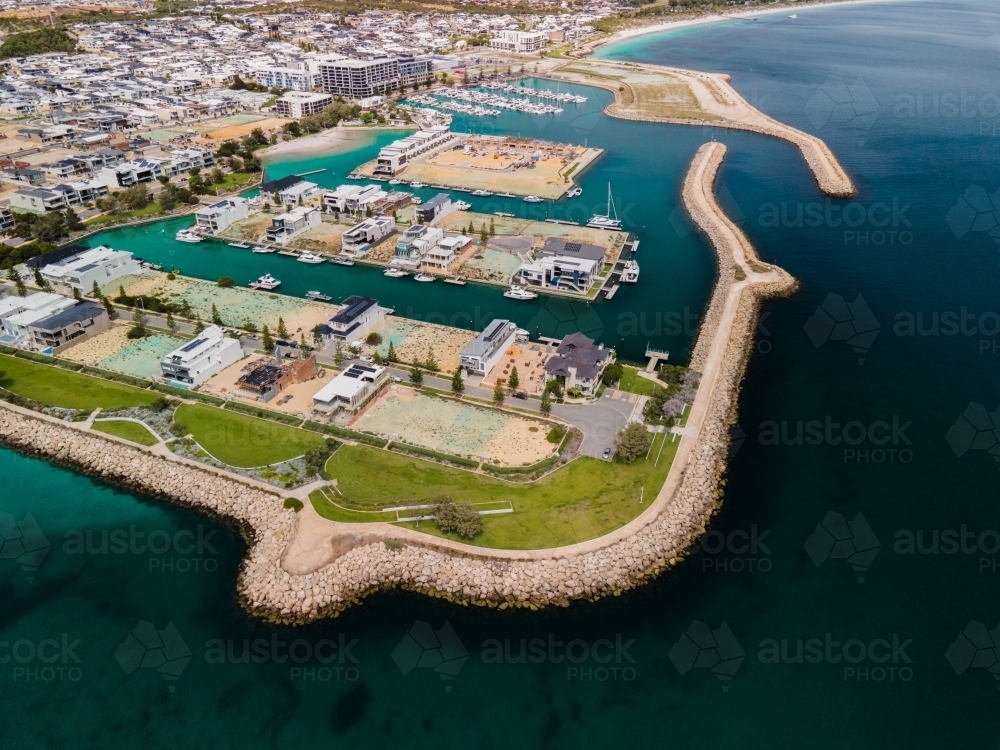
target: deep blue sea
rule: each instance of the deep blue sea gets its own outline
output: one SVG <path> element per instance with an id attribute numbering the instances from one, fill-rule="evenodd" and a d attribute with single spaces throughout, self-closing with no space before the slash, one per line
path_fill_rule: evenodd
<path id="1" fill-rule="evenodd" d="M 767 259 L 779 262 L 802 282 L 796 296 L 766 304 L 743 390 L 722 508 L 695 555 L 656 582 L 621 597 L 542 612 L 498 611 L 452 605 L 406 593 L 378 594 L 338 619 L 302 628 L 276 628 L 248 618 L 235 602 L 234 583 L 244 546 L 238 535 L 198 514 L 118 491 L 43 462 L 1 450 L 0 553 L 0 742 L 5 747 L 423 747 L 879 748 L 996 747 L 993 719 L 1000 704 L 1000 448 L 1000 304 L 1000 10 L 988 3 L 955 1 L 848 5 L 786 12 L 681 29 L 600 49 L 600 55 L 727 72 L 738 90 L 766 113 L 826 139 L 860 189 L 854 200 L 825 200 L 796 150 L 783 142 L 744 133 L 617 122 L 598 114 L 608 94 L 591 90 L 589 103 L 546 124 L 497 118 L 490 127 L 600 145 L 608 151 L 582 179 L 587 200 L 598 203 L 609 180 L 633 213 L 643 278 L 626 296 L 561 315 L 631 353 L 653 341 L 685 359 L 714 276 L 711 251 L 677 208 L 682 177 L 697 146 L 714 137 L 730 146 L 718 185 L 723 204 Z M 354 274 L 325 281 L 339 295 L 371 290 L 415 316 L 504 309 L 481 288 L 435 290 L 436 298 Z M 228 269 L 258 275 L 243 255 L 195 246 L 197 254 L 220 253 L 206 278 Z M 197 275 L 201 254 L 178 260 L 181 270 Z M 340 176 L 379 144 L 340 163 Z M 695 322 L 667 330 L 687 308 Z M 147 236 L 117 239 L 155 245 Z"/>

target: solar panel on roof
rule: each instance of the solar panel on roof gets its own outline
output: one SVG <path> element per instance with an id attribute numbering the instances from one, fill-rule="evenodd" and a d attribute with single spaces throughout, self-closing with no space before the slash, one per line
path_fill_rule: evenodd
<path id="1" fill-rule="evenodd" d="M 190 351 L 199 346 L 208 340 L 204 338 L 198 338 L 182 347 L 181 351 L 186 352 Z"/>

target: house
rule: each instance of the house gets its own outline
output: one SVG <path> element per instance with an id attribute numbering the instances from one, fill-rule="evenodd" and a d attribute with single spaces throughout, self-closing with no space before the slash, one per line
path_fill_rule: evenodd
<path id="1" fill-rule="evenodd" d="M 362 408 L 374 397 L 388 380 L 389 372 L 384 366 L 356 363 L 349 366 L 313 396 L 314 409 L 330 412 L 343 408 L 353 412 Z"/>
<path id="2" fill-rule="evenodd" d="M 324 191 L 323 200 L 324 210 L 330 213 L 355 212 L 363 211 L 369 207 L 373 208 L 389 195 L 377 185 L 342 185 L 333 191 Z"/>
<path id="3" fill-rule="evenodd" d="M 397 241 L 392 263 L 399 265 L 403 265 L 416 268 L 419 264 L 424 254 L 440 242 L 444 235 L 442 229 L 416 224 L 407 229 Z"/>
<path id="4" fill-rule="evenodd" d="M 337 341 L 348 345 L 363 338 L 388 314 L 389 310 L 378 305 L 377 301 L 369 297 L 352 295 L 346 299 L 337 314 L 326 323 L 319 326 L 319 330 L 324 342 Z"/>
<path id="5" fill-rule="evenodd" d="M 309 380 L 317 375 L 316 359 L 314 355 L 304 360 L 284 364 L 279 356 L 274 359 L 266 358 L 258 361 L 249 372 L 237 380 L 237 388 L 245 396 L 267 403 L 288 386 Z"/>
<path id="6" fill-rule="evenodd" d="M 330 94 L 316 93 L 311 93 L 303 91 L 289 91 L 276 100 L 274 105 L 276 114 L 280 116 L 295 119 L 299 119 L 305 116 L 322 112 L 333 104 L 333 98 Z"/>
<path id="7" fill-rule="evenodd" d="M 5 206 L 0 206 L 0 236 L 5 235 L 13 229 L 15 225 L 13 214 L 9 208 Z"/>
<path id="8" fill-rule="evenodd" d="M 374 245 L 395 231 L 395 220 L 390 216 L 378 216 L 376 217 L 368 218 L 341 234 L 342 252 L 362 256 Z"/>
<path id="9" fill-rule="evenodd" d="M 70 293 L 74 289 L 87 294 L 92 290 L 95 281 L 100 288 L 128 274 L 141 274 L 142 270 L 139 261 L 134 259 L 131 252 L 117 251 L 108 246 L 100 246 L 96 248 L 86 248 L 63 259 L 39 267 L 41 277 L 59 291 Z"/>
<path id="10" fill-rule="evenodd" d="M 587 243 L 569 242 L 563 238 L 553 237 L 548 237 L 536 257 L 540 258 L 561 256 L 568 258 L 591 260 L 595 261 L 601 268 L 606 261 L 607 249 L 599 246 Z"/>
<path id="11" fill-rule="evenodd" d="M 594 395 L 605 367 L 614 360 L 614 351 L 595 344 L 593 340 L 581 333 L 574 333 L 564 338 L 558 347 L 555 354 L 545 364 L 547 380 L 558 380 L 568 390 L 578 387 L 585 397 Z"/>
<path id="12" fill-rule="evenodd" d="M 415 219 L 418 223 L 429 224 L 437 217 L 442 216 L 456 209 L 450 199 L 450 195 L 445 193 L 440 193 L 429 200 L 415 207 Z"/>
<path id="13" fill-rule="evenodd" d="M 460 353 L 460 365 L 470 374 L 476 374 L 486 376 L 497 363 L 516 338 L 517 326 L 508 320 L 496 319 L 491 322 L 477 338 L 467 344 Z"/>
<path id="14" fill-rule="evenodd" d="M 322 195 L 322 201 L 324 209 L 327 213 L 340 212 L 346 212 L 347 201 L 348 197 L 352 196 L 361 191 L 364 186 L 354 185 L 342 185 L 332 191 L 324 191 Z"/>
<path id="15" fill-rule="evenodd" d="M 296 205 L 312 199 L 319 193 L 319 188 L 315 183 L 311 183 L 296 175 L 290 175 L 282 178 L 264 183 L 260 187 L 260 196 L 266 200 L 279 205 Z"/>
<path id="16" fill-rule="evenodd" d="M 198 227 L 209 233 L 217 233 L 224 230 L 234 223 L 249 216 L 249 201 L 241 197 L 233 197 L 218 201 L 195 212 Z"/>
<path id="17" fill-rule="evenodd" d="M 446 237 L 442 239 L 433 247 L 426 251 L 421 260 L 421 265 L 425 267 L 444 271 L 453 263 L 464 247 L 472 241 L 470 237 L 458 235 L 453 237 Z"/>
<path id="18" fill-rule="evenodd" d="M 40 292 L 23 296 L 11 296 L 0 299 L 0 343 L 16 346 L 27 344 L 28 325 L 74 306 L 77 302 L 73 299 L 49 292 Z"/>
<path id="19" fill-rule="evenodd" d="M 512 281 L 519 281 L 530 286 L 539 286 L 581 293 L 588 290 L 602 267 L 596 260 L 578 259 L 559 255 L 540 258 L 530 263 L 523 263 L 517 268 L 512 276 Z"/>
<path id="20" fill-rule="evenodd" d="M 285 243 L 294 237 L 321 223 L 322 218 L 320 212 L 317 208 L 305 206 L 298 206 L 281 215 L 272 218 L 272 224 L 266 231 L 266 241 L 271 242 Z"/>
<path id="21" fill-rule="evenodd" d="M 13 193 L 10 198 L 10 206 L 38 214 L 42 214 L 52 211 L 58 211 L 68 207 L 66 196 L 61 192 L 40 188 L 23 188 Z"/>
<path id="22" fill-rule="evenodd" d="M 221 328 L 213 325 L 206 328 L 191 341 L 167 355 L 161 362 L 162 377 L 165 382 L 187 388 L 195 387 L 243 357 L 241 343 L 236 339 L 226 337 Z"/>
<path id="23" fill-rule="evenodd" d="M 41 350 L 54 349 L 83 337 L 88 338 L 109 329 L 111 325 L 107 311 L 102 304 L 86 301 L 82 301 L 42 319 L 28 324 L 27 329 L 31 347 Z"/>

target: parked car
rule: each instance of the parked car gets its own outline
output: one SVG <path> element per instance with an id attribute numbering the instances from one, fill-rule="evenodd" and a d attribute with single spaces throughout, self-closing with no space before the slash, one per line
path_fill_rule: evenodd
<path id="1" fill-rule="evenodd" d="M 529 396 L 527 392 L 522 391 L 518 391 L 513 393 L 513 397 L 523 400 L 528 400 Z"/>
<path id="2" fill-rule="evenodd" d="M 399 383 L 402 382 L 402 378 L 399 376 L 395 376 L 395 374 L 392 378 L 393 382 Z"/>
<path id="3" fill-rule="evenodd" d="M 608 460 L 610 459 L 611 455 L 611 450 L 610 448 L 606 448 L 603 452 L 602 457 L 603 459 Z"/>
<path id="4" fill-rule="evenodd" d="M 360 355 L 359 358 L 362 361 L 367 363 L 371 363 L 374 361 L 372 356 L 368 355 Z"/>

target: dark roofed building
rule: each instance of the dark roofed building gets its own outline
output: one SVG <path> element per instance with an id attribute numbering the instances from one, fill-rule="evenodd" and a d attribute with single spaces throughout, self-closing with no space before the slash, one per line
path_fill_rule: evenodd
<path id="1" fill-rule="evenodd" d="M 72 244 L 41 255 L 33 257 L 25 261 L 24 265 L 31 269 L 41 268 L 48 265 L 54 264 L 92 249 L 92 248 L 79 244 Z"/>
<path id="2" fill-rule="evenodd" d="M 302 177 L 295 175 L 291 175 L 263 183 L 262 183 L 259 191 L 263 194 L 275 194 L 304 181 Z"/>
<path id="3" fill-rule="evenodd" d="M 613 350 L 604 348 L 603 344 L 597 346 L 594 341 L 581 333 L 574 333 L 564 338 L 553 356 L 546 362 L 545 369 L 549 380 L 556 379 L 563 383 L 566 389 L 579 388 L 584 395 L 593 395 L 604 369 L 614 358 Z"/>
<path id="4" fill-rule="evenodd" d="M 28 332 L 33 344 L 43 349 L 49 347 L 56 348 L 81 337 L 89 337 L 110 329 L 110 319 L 106 310 L 101 304 L 85 301 L 28 325 Z"/>
<path id="5" fill-rule="evenodd" d="M 364 337 L 385 317 L 387 310 L 379 306 L 377 301 L 369 297 L 353 295 L 344 300 L 342 306 L 335 316 L 325 324 L 320 326 L 320 332 L 327 340 L 331 338 L 342 343 L 350 344 Z"/>
<path id="6" fill-rule="evenodd" d="M 537 257 L 559 256 L 596 261 L 602 265 L 605 261 L 607 249 L 589 243 L 569 242 L 562 238 L 554 237 L 548 237 Z"/>

